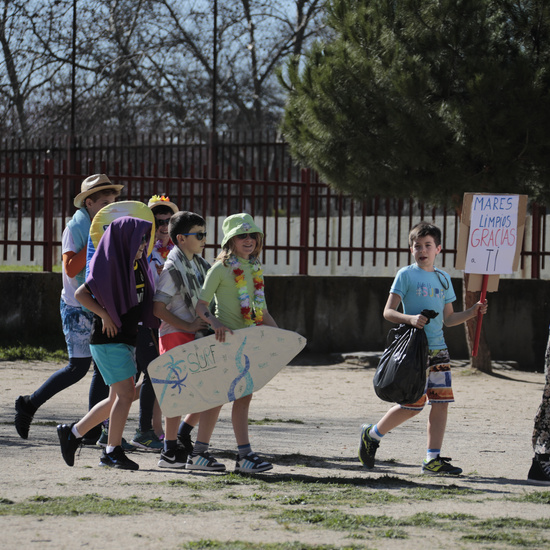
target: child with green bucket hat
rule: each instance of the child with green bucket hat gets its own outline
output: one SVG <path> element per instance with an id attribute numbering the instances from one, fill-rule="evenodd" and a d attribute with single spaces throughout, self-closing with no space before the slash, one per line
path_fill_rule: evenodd
<path id="1" fill-rule="evenodd" d="M 278 326 L 268 310 L 265 299 L 263 272 L 259 257 L 263 247 L 264 234 L 249 214 L 239 213 L 227 217 L 223 223 L 222 251 L 207 275 L 200 294 L 196 309 L 197 314 L 210 324 L 218 341 L 225 342 L 227 332 L 256 325 Z M 251 448 L 248 430 L 248 415 L 252 394 L 234 400 L 232 411 L 232 423 L 238 447 L 238 454 L 235 471 L 242 473 L 258 473 L 272 469 L 272 464 L 258 456 Z M 208 306 L 215 297 L 215 316 L 211 313 Z"/>

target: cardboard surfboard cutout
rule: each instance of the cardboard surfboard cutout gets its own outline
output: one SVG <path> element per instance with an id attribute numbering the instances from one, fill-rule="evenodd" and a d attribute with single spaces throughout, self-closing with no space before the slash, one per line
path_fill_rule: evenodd
<path id="1" fill-rule="evenodd" d="M 294 332 L 267 326 L 254 326 L 226 334 L 226 342 L 220 343 L 211 335 L 172 349 L 150 363 L 148 367 L 148 372 L 163 414 L 168 417 L 203 411 L 253 393 L 265 385 L 305 347 L 307 341 L 304 337 Z"/>
<path id="2" fill-rule="evenodd" d="M 153 224 L 147 255 L 151 253 L 154 245 L 155 223 L 153 212 L 147 205 L 138 201 L 122 201 L 109 204 L 100 210 L 94 217 L 91 223 L 90 232 L 90 237 L 95 250 L 106 229 L 112 221 L 121 217 L 128 216 L 148 221 Z"/>
<path id="3" fill-rule="evenodd" d="M 89 239 L 88 240 L 86 262 L 86 278 L 88 274 L 88 266 L 100 240 L 109 224 L 116 219 L 127 216 L 145 220 L 153 224 L 150 241 L 148 245 L 147 256 L 151 254 L 154 244 L 154 238 L 156 229 L 154 216 L 152 211 L 146 204 L 136 201 L 121 201 L 109 204 L 100 210 L 94 217 L 91 223 Z"/>

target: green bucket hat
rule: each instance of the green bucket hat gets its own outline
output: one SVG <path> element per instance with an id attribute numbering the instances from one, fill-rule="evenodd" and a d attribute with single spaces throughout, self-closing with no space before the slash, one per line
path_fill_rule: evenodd
<path id="1" fill-rule="evenodd" d="M 237 235 L 249 233 L 259 233 L 263 236 L 263 231 L 256 225 L 253 219 L 249 214 L 243 213 L 239 213 L 230 216 L 225 219 L 222 226 L 224 236 L 222 242 L 222 249 L 230 239 Z"/>

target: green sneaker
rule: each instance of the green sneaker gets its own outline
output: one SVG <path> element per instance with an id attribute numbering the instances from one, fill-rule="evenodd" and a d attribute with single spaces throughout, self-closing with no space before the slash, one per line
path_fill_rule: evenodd
<path id="1" fill-rule="evenodd" d="M 375 460 L 375 455 L 380 442 L 370 437 L 369 432 L 373 428 L 374 424 L 363 424 L 361 428 L 361 434 L 358 452 L 359 459 L 363 466 L 370 469 L 374 468 Z"/>
<path id="2" fill-rule="evenodd" d="M 106 448 L 108 443 L 108 430 L 102 427 L 102 432 L 100 437 L 97 442 L 97 445 L 103 448 Z M 129 444 L 123 437 L 122 439 L 121 446 L 125 452 L 131 452 L 136 450 L 136 446 Z"/>
<path id="3" fill-rule="evenodd" d="M 455 475 L 457 476 L 461 474 L 463 470 L 450 464 L 451 458 L 442 457 L 438 454 L 437 458 L 433 459 L 428 462 L 424 459 L 422 466 L 421 474 L 436 475 Z"/>
<path id="4" fill-rule="evenodd" d="M 137 430 L 134 437 L 130 443 L 138 449 L 136 450 L 155 452 L 161 452 L 164 447 L 163 442 L 161 442 L 152 429 L 144 432 Z"/>

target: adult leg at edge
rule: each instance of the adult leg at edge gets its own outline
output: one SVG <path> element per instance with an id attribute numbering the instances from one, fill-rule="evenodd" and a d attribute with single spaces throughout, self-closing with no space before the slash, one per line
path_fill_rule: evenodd
<path id="1" fill-rule="evenodd" d="M 549 335 L 545 357 L 545 384 L 543 391 L 542 399 L 535 417 L 532 438 L 533 449 L 536 454 L 543 455 L 550 455 L 550 337 Z"/>

